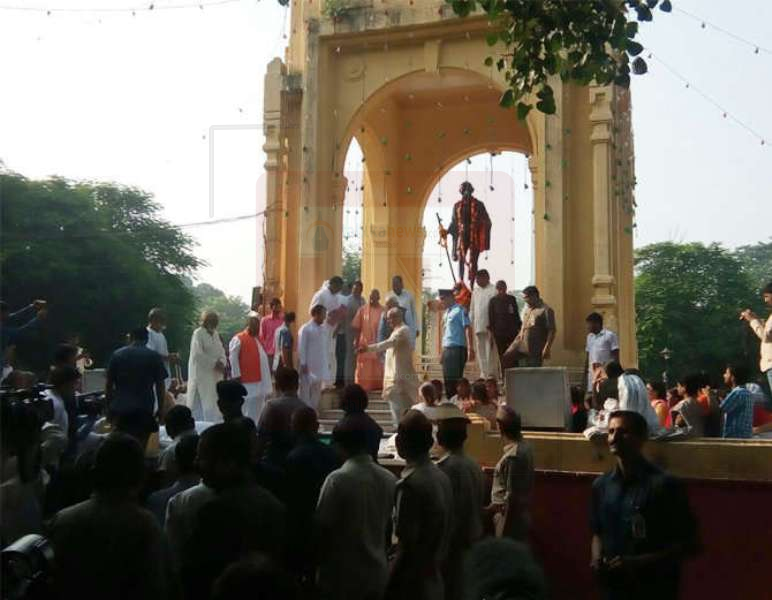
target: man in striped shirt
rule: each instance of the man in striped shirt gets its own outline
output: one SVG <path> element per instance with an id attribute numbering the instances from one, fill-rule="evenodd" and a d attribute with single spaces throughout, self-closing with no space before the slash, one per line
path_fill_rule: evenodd
<path id="1" fill-rule="evenodd" d="M 725 397 L 720 406 L 723 418 L 722 438 L 751 438 L 753 434 L 753 404 L 751 395 L 745 386 L 749 379 L 749 370 L 743 365 L 733 365 L 727 367 L 724 374 L 724 380 L 727 385 L 732 388 L 730 393 Z"/>

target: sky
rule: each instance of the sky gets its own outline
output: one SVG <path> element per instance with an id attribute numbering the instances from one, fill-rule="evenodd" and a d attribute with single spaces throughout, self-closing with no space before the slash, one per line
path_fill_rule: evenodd
<path id="1" fill-rule="evenodd" d="M 149 5 L 126 0 L 4 0 L 0 6 L 47 7 L 52 13 L 0 9 L 0 54 L 3 58 L 0 100 L 0 158 L 8 168 L 33 179 L 50 176 L 107 181 L 140 187 L 154 194 L 166 219 L 180 225 L 197 240 L 196 254 L 207 263 L 197 278 L 244 299 L 261 280 L 263 221 L 259 217 L 223 223 L 222 219 L 257 214 L 265 205 L 261 120 L 265 64 L 283 53 L 288 12 L 274 0 L 242 0 L 211 7 L 130 12 L 57 12 L 56 8 L 123 8 Z M 641 25 L 640 41 L 657 57 L 649 61 L 649 73 L 632 81 L 638 207 L 635 245 L 664 241 L 720 242 L 731 247 L 768 240 L 772 233 L 772 60 L 772 4 L 763 0 L 678 0 L 670 16 L 656 10 L 654 23 Z M 504 155 L 494 160 L 494 191 L 489 191 L 490 159 L 484 155 L 458 167 L 441 184 L 449 202 L 468 168 L 480 181 L 474 184 L 481 200 L 510 199 L 494 212 L 494 240 L 507 240 L 502 249 L 480 261 L 492 271 L 514 268 L 514 284 L 520 288 L 531 280 L 530 199 L 520 155 Z M 433 288 L 443 283 L 448 267 L 439 247 L 430 243 L 423 262 Z M 433 235 L 438 192 L 432 192 L 424 221 Z M 701 22 L 701 18 L 749 41 L 748 45 Z M 191 0 L 157 0 L 155 6 L 186 3 Z M 354 209 L 357 201 L 352 185 L 346 203 Z"/>

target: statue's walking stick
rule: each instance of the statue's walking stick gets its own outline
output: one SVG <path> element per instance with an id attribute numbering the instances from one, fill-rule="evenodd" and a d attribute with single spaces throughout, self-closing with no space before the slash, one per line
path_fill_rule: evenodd
<path id="1" fill-rule="evenodd" d="M 445 250 L 451 272 L 451 277 L 454 282 L 456 281 L 455 274 L 453 270 L 453 266 L 450 254 L 447 246 L 447 242 L 446 237 L 441 237 L 439 244 L 445 249 Z M 445 231 L 439 213 L 436 214 L 441 231 Z"/>

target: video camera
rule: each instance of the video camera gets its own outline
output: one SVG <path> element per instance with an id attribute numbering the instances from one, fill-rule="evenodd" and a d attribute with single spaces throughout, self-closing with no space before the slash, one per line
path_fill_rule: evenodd
<path id="1" fill-rule="evenodd" d="M 45 391 L 52 386 L 45 384 L 36 384 L 30 388 L 24 389 L 14 389 L 7 387 L 0 388 L 0 405 L 4 417 L 9 418 L 13 415 L 18 415 L 27 414 L 31 417 L 33 412 L 38 418 L 41 424 L 53 418 L 53 406 L 51 400 L 45 395 Z"/>
<path id="2" fill-rule="evenodd" d="M 42 600 L 51 597 L 54 555 L 52 546 L 47 539 L 39 535 L 30 534 L 24 536 L 6 548 L 2 550 L 2 600 Z"/>
<path id="3" fill-rule="evenodd" d="M 84 393 L 76 393 L 76 412 L 78 416 L 83 416 L 91 418 L 96 418 L 104 415 L 106 404 L 105 393 L 101 391 Z"/>

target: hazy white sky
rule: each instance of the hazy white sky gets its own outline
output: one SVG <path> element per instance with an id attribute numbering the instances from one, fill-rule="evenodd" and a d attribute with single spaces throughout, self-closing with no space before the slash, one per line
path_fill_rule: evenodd
<path id="1" fill-rule="evenodd" d="M 261 131 L 263 74 L 267 61 L 283 52 L 286 12 L 275 0 L 245 0 L 216 7 L 129 13 L 46 13 L 0 10 L 0 54 L 3 58 L 0 100 L 0 157 L 9 168 L 33 178 L 56 174 L 75 179 L 111 180 L 152 191 L 170 222 L 187 223 L 209 220 L 210 141 L 213 145 L 214 218 L 253 214 L 264 206 L 263 160 Z M 663 240 L 719 242 L 735 246 L 767 239 L 772 233 L 772 55 L 762 48 L 760 52 L 676 12 L 668 16 L 656 11 L 655 22 L 642 27 L 642 43 L 689 81 L 689 88 L 656 60 L 650 61 L 650 74 L 633 80 L 638 212 L 637 246 Z M 253 220 L 186 228 L 200 242 L 195 252 L 208 263 L 198 278 L 246 299 L 262 273 L 262 220 Z M 772 45 L 772 4 L 763 0 L 680 0 L 673 4 L 756 43 Z M 515 178 L 515 284 L 521 287 L 530 277 L 530 198 L 522 192 L 522 158 L 504 155 L 494 161 L 496 197 L 510 200 L 509 174 Z M 136 5 L 130 0 L 11 0 L 3 5 L 58 7 L 123 7 Z M 510 268 L 510 210 L 496 217 L 495 238 L 506 241 L 504 250 L 489 259 Z M 767 139 L 766 146 L 697 93 L 702 90 Z M 479 173 L 478 197 L 485 200 L 487 158 L 481 156 L 469 169 Z M 435 246 L 424 262 L 433 273 L 447 270 Z M 448 183 L 448 203 L 458 185 Z M 437 220 L 428 210 L 426 224 Z M 433 193 L 429 208 L 439 206 Z M 174 3 L 161 0 L 155 6 Z"/>

